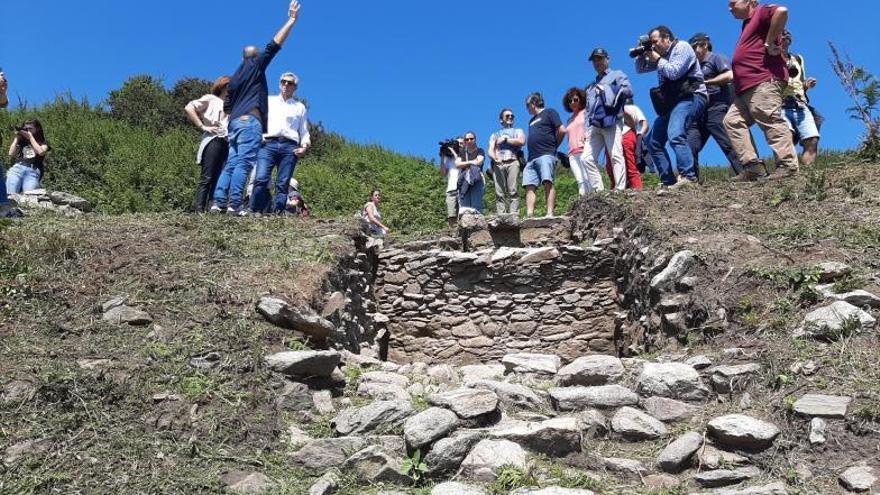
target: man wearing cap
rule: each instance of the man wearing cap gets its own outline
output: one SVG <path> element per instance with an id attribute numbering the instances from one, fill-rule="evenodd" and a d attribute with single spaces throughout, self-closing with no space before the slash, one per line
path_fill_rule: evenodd
<path id="1" fill-rule="evenodd" d="M 695 120 L 701 118 L 708 101 L 708 94 L 698 59 L 691 45 L 676 38 L 669 28 L 661 25 L 651 30 L 649 34 L 652 48 L 634 60 L 637 73 L 657 72 L 661 91 L 667 99 L 666 104 L 667 115 L 658 115 L 654 123 L 649 143 L 653 162 L 657 169 L 664 185 L 675 188 L 696 184 L 698 179 L 693 151 L 688 142 L 688 130 Z M 679 178 L 673 171 L 670 157 L 666 147 L 669 142 L 676 157 Z"/>
<path id="2" fill-rule="evenodd" d="M 733 71 L 726 57 L 713 51 L 713 47 L 710 37 L 705 33 L 696 33 L 689 41 L 699 59 L 709 98 L 708 104 L 702 118 L 696 119 L 693 125 L 688 130 L 688 140 L 694 154 L 695 166 L 699 168 L 699 155 L 711 136 L 716 142 L 729 161 L 731 167 L 734 171 L 734 175 L 738 175 L 742 170 L 742 166 L 726 132 L 723 122 L 733 99 Z"/>
<path id="3" fill-rule="evenodd" d="M 729 0 L 729 9 L 733 17 L 743 21 L 742 32 L 734 53 L 732 63 L 736 96 L 724 120 L 725 128 L 744 170 L 735 180 L 748 181 L 758 180 L 763 174 L 764 168 L 750 134 L 750 127 L 757 123 L 764 133 L 768 144 L 776 156 L 777 167 L 770 178 L 783 178 L 796 174 L 800 167 L 788 125 L 783 115 L 783 93 L 788 79 L 787 62 L 783 56 L 781 45 L 783 31 L 788 19 L 788 8 L 775 4 L 759 5 L 757 0 Z"/>
<path id="4" fill-rule="evenodd" d="M 585 144 L 582 159 L 587 169 L 596 169 L 600 160 L 600 156 L 603 149 L 611 158 L 613 177 L 612 190 L 623 191 L 627 185 L 626 163 L 623 148 L 624 112 L 625 101 L 633 97 L 632 86 L 627 76 L 622 71 L 609 69 L 610 58 L 608 52 L 603 48 L 596 48 L 591 53 L 589 59 L 597 73 L 595 80 L 587 88 L 587 102 L 585 122 L 586 132 L 589 137 Z"/>
<path id="5" fill-rule="evenodd" d="M 300 81 L 295 74 L 288 72 L 282 75 L 280 81 L 280 94 L 268 98 L 268 122 L 267 131 L 263 136 L 263 143 L 259 151 L 253 191 L 250 204 L 251 213 L 283 213 L 285 209 L 288 187 L 298 159 L 303 157 L 311 143 L 306 108 L 303 103 L 293 97 Z M 273 171 L 277 166 L 277 171 L 273 201 L 269 189 Z"/>
<path id="6" fill-rule="evenodd" d="M 268 105 L 268 92 L 265 71 L 288 37 L 298 18 L 300 7 L 299 0 L 291 0 L 288 11 L 288 19 L 275 35 L 262 52 L 252 45 L 244 48 L 242 62 L 232 77 L 228 87 L 228 92 L 224 102 L 224 111 L 229 116 L 228 133 L 230 152 L 214 192 L 214 203 L 211 208 L 212 212 L 224 212 L 239 215 L 247 213 L 243 206 L 243 198 L 246 182 L 251 171 L 255 166 L 262 139 L 262 134 L 267 131 Z"/>

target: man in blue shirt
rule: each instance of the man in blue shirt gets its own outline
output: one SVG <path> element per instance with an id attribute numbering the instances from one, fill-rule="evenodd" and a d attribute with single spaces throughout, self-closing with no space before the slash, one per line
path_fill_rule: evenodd
<path id="1" fill-rule="evenodd" d="M 263 133 L 266 132 L 268 111 L 268 88 L 265 71 L 288 37 L 297 20 L 300 7 L 299 0 L 294 0 L 289 4 L 288 19 L 262 52 L 252 45 L 245 48 L 243 61 L 232 77 L 228 89 L 228 94 L 224 103 L 224 110 L 229 117 L 228 136 L 230 150 L 227 162 L 219 178 L 214 194 L 214 203 L 211 208 L 212 213 L 225 211 L 237 215 L 246 214 L 247 210 L 242 208 L 244 190 L 249 174 L 256 164 Z"/>
<path id="2" fill-rule="evenodd" d="M 528 162 L 523 172 L 523 185 L 526 191 L 527 218 L 533 217 L 536 201 L 536 191 L 540 183 L 544 185 L 547 210 L 547 217 L 554 217 L 556 194 L 554 182 L 557 159 L 556 155 L 558 146 L 562 142 L 565 135 L 565 129 L 557 110 L 545 108 L 545 103 L 541 93 L 535 92 L 528 96 L 526 102 L 527 110 L 532 117 L 529 122 L 529 129 L 527 141 L 528 155 Z"/>
<path id="3" fill-rule="evenodd" d="M 597 73 L 595 81 L 587 87 L 587 102 L 585 124 L 587 140 L 582 155 L 583 162 L 588 170 L 597 170 L 602 150 L 611 157 L 613 175 L 612 179 L 612 190 L 623 191 L 627 185 L 626 163 L 623 146 L 624 110 L 625 102 L 633 96 L 632 86 L 628 78 L 622 71 L 610 69 L 610 56 L 604 48 L 596 48 L 591 53 L 589 59 Z"/>
<path id="4" fill-rule="evenodd" d="M 670 29 L 665 26 L 658 26 L 649 33 L 653 47 L 635 60 L 636 72 L 643 73 L 657 71 L 661 89 L 671 110 L 668 115 L 659 115 L 655 121 L 648 144 L 653 162 L 657 168 L 664 185 L 676 188 L 696 184 L 698 180 L 693 151 L 688 142 L 688 128 L 697 119 L 701 117 L 708 100 L 708 94 L 699 62 L 693 48 L 686 42 L 676 39 Z M 680 181 L 673 171 L 669 154 L 666 147 L 669 142 L 675 154 Z"/>
<path id="5" fill-rule="evenodd" d="M 693 48 L 700 62 L 709 98 L 706 110 L 701 118 L 695 120 L 695 124 L 690 127 L 688 134 L 688 140 L 694 152 L 695 166 L 699 167 L 699 154 L 704 148 L 710 137 L 714 138 L 719 147 L 726 156 L 736 176 L 742 171 L 742 166 L 723 125 L 723 121 L 733 100 L 733 72 L 727 57 L 714 52 L 710 36 L 704 33 L 698 33 L 689 39 L 689 43 Z"/>

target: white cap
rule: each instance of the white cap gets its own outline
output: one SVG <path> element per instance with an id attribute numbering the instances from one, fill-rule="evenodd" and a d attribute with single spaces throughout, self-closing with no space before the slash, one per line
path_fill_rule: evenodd
<path id="1" fill-rule="evenodd" d="M 299 186 L 299 182 L 295 178 L 291 178 L 289 185 L 290 189 L 298 191 Z"/>

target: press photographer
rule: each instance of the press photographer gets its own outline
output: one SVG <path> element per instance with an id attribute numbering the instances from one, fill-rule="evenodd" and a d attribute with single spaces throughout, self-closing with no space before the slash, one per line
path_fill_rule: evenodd
<path id="1" fill-rule="evenodd" d="M 454 227 L 457 221 L 459 208 L 458 191 L 458 180 L 460 172 L 456 166 L 455 159 L 457 155 L 460 155 L 464 142 L 462 137 L 451 139 L 439 142 L 440 171 L 441 176 L 447 179 L 447 184 L 445 198 L 447 210 L 447 223 L 450 228 Z"/>
<path id="2" fill-rule="evenodd" d="M 651 98 L 657 115 L 648 145 L 651 156 L 664 185 L 674 188 L 684 187 L 696 184 L 698 180 L 693 151 L 688 143 L 688 127 L 701 118 L 708 100 L 708 94 L 699 60 L 690 44 L 676 38 L 667 26 L 659 26 L 648 33 L 652 49 L 647 49 L 635 59 L 635 69 L 639 74 L 657 71 L 659 86 L 651 90 Z M 673 149 L 680 178 L 676 178 L 666 146 L 668 141 Z"/>

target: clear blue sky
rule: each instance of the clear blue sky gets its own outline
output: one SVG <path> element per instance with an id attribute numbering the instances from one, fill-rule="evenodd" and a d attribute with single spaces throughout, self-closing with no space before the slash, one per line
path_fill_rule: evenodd
<path id="1" fill-rule="evenodd" d="M 292 70 L 301 77 L 300 94 L 309 100 L 312 118 L 357 142 L 377 143 L 397 151 L 430 158 L 435 155 L 437 141 L 473 128 L 482 144 L 496 127 L 498 111 L 508 105 L 516 111 L 518 126 L 528 124 L 523 99 L 537 89 L 566 118 L 561 106 L 561 96 L 569 86 L 582 86 L 595 75 L 586 59 L 591 48 L 602 45 L 612 54 L 612 66 L 627 71 L 635 84 L 637 102 L 653 117 L 647 95 L 656 75 L 636 75 L 626 51 L 646 29 L 664 23 L 685 40 L 697 31 L 709 32 L 718 51 L 730 56 L 741 26 L 728 14 L 726 0 L 620 1 L 460 1 L 435 2 L 376 0 L 370 2 L 303 0 L 301 19 L 288 42 L 268 71 L 272 91 L 281 72 Z M 141 2 L 113 0 L 55 1 L 29 0 L 27 17 L 7 18 L 0 43 L 0 64 L 11 80 L 10 98 L 39 104 L 69 90 L 75 96 L 99 102 L 131 76 L 145 73 L 163 77 L 169 86 L 184 75 L 210 79 L 235 71 L 244 44 L 265 45 L 286 18 L 285 0 Z M 851 104 L 829 67 L 829 39 L 848 52 L 857 63 L 880 75 L 880 4 L 875 0 L 822 1 L 793 0 L 783 3 L 791 9 L 790 28 L 795 36 L 794 51 L 805 55 L 809 73 L 820 81 L 810 95 L 827 118 L 822 144 L 831 148 L 852 148 L 863 130 L 843 112 Z M 724 158 L 712 143 L 704 156 L 710 163 L 724 163 Z"/>

